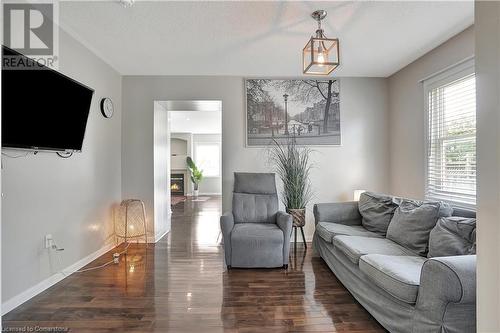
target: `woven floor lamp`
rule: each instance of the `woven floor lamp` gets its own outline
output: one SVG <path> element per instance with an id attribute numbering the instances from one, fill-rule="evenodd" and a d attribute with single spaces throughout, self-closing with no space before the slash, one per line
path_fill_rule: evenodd
<path id="1" fill-rule="evenodd" d="M 127 199 L 122 201 L 118 208 L 118 212 L 115 221 L 115 235 L 120 238 L 122 238 L 126 243 L 130 239 L 134 239 L 138 242 L 140 238 L 144 237 L 145 242 L 147 245 L 147 234 L 146 217 L 145 206 L 142 200 L 135 199 Z"/>

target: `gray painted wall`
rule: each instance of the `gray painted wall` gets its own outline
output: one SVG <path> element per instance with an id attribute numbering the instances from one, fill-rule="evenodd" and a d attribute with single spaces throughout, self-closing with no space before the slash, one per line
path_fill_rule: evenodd
<path id="1" fill-rule="evenodd" d="M 233 171 L 248 171 L 261 172 L 270 170 L 266 162 L 266 154 L 262 148 L 245 148 L 245 138 L 244 79 L 237 77 L 200 77 L 126 76 L 123 79 L 123 124 L 122 161 L 122 189 L 124 197 L 137 197 L 145 200 L 149 216 L 153 216 L 153 101 L 158 100 L 222 100 L 223 116 L 223 131 L 222 135 L 223 149 L 223 209 L 230 209 L 233 180 Z M 388 116 L 388 93 L 387 80 L 380 78 L 341 78 L 341 109 L 343 144 L 339 147 L 317 147 L 313 160 L 315 166 L 311 178 L 316 194 L 313 202 L 327 202 L 343 200 L 351 200 L 354 189 L 369 189 L 385 192 L 389 191 Z M 312 212 L 309 210 L 306 233 L 309 239 L 313 233 Z"/>
<path id="2" fill-rule="evenodd" d="M 500 3 L 477 1 L 475 5 L 476 38 L 475 42 L 476 62 L 477 114 L 477 166 L 478 170 L 477 205 L 478 212 L 477 239 L 478 264 L 477 269 L 477 293 L 478 305 L 477 310 L 478 332 L 500 332 L 500 199 L 500 34 Z"/>
<path id="3" fill-rule="evenodd" d="M 192 156 L 192 133 L 179 133 L 172 131 L 171 127 L 171 154 L 180 154 L 177 156 L 171 156 L 171 168 L 179 170 L 187 170 L 186 160 L 187 156 Z"/>
<path id="4" fill-rule="evenodd" d="M 423 198 L 425 190 L 425 141 L 424 98 L 423 85 L 419 81 L 466 58 L 474 55 L 474 28 L 470 27 L 393 75 L 389 79 L 389 115 L 390 144 L 389 148 L 390 154 L 390 188 L 391 194 L 415 198 Z"/>
<path id="5" fill-rule="evenodd" d="M 65 33 L 60 30 L 60 71 L 95 89 L 95 93 L 92 102 L 82 153 L 77 153 L 69 159 L 62 159 L 53 153 L 41 153 L 23 158 L 13 159 L 3 157 L 2 212 L 2 303 L 49 277 L 62 268 L 71 265 L 103 247 L 112 231 L 111 205 L 121 200 L 121 76 L 105 63 Z M 43 245 L 44 235 L 51 233 L 59 246 L 66 249 L 60 254 L 61 266 L 55 257 L 50 258 Z M 115 114 L 110 120 L 102 117 L 99 108 L 99 100 L 104 96 L 112 98 L 115 106 Z"/>
<path id="6" fill-rule="evenodd" d="M 187 148 L 187 140 L 179 139 L 181 138 L 176 138 L 171 135 L 171 160 L 172 164 L 171 167 L 177 169 L 184 169 L 186 165 L 186 156 L 188 155 Z"/>

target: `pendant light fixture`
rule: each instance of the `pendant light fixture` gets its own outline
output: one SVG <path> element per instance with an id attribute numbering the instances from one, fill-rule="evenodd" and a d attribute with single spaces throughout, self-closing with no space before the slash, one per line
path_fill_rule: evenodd
<path id="1" fill-rule="evenodd" d="M 310 16 L 317 21 L 318 25 L 315 35 L 310 38 L 303 50 L 303 74 L 324 75 L 329 75 L 339 64 L 339 40 L 336 38 L 327 38 L 321 26 L 321 21 L 327 16 L 327 12 L 324 10 L 316 10 Z"/>

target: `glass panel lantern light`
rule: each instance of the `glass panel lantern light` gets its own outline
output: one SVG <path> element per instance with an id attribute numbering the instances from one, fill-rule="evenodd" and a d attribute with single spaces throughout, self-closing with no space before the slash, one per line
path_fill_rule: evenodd
<path id="1" fill-rule="evenodd" d="M 314 37 L 313 35 L 303 49 L 303 74 L 324 75 L 329 75 L 339 64 L 339 40 L 336 38 L 327 38 L 324 34 L 324 32 L 321 26 L 321 21 L 326 17 L 327 13 L 325 10 L 317 10 L 310 15 L 318 22 L 318 28 Z"/>

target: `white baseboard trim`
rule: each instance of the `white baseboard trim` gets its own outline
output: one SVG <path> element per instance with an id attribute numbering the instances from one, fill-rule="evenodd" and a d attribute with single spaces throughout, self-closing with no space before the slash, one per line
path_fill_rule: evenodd
<path id="1" fill-rule="evenodd" d="M 49 277 L 17 295 L 2 303 L 1 307 L 2 315 L 4 315 L 32 298 L 62 280 L 69 275 L 83 267 L 112 249 L 117 245 L 113 244 L 108 244 L 103 247 L 62 270 L 65 274 L 59 272 Z"/>
<path id="2" fill-rule="evenodd" d="M 223 194 L 221 193 L 209 192 L 201 193 L 201 192 L 197 195 L 200 196 L 204 196 L 202 195 L 206 196 L 215 195 L 220 196 Z M 194 195 L 191 193 L 185 195 L 188 197 L 192 197 Z"/>
<path id="3" fill-rule="evenodd" d="M 148 238 L 148 244 L 152 244 L 156 243 L 167 234 L 171 230 L 167 230 L 165 231 L 164 231 L 154 235 L 148 235 L 147 240 Z M 145 240 L 143 236 L 137 239 L 133 238 L 130 238 L 129 241 L 131 243 L 137 243 L 144 244 L 145 242 Z"/>
<path id="4" fill-rule="evenodd" d="M 161 239 L 167 234 L 168 234 L 169 230 L 167 230 L 162 233 L 156 234 L 154 239 L 154 243 L 156 243 Z"/>

